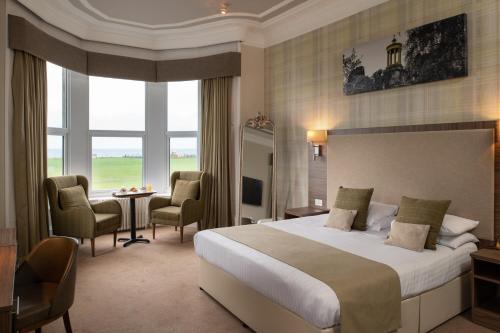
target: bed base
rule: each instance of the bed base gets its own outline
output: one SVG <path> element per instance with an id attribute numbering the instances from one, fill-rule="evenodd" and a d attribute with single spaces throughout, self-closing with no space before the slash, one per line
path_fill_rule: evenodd
<path id="1" fill-rule="evenodd" d="M 200 258 L 199 286 L 244 323 L 257 332 L 324 333 L 341 333 L 340 326 L 322 329 L 316 327 L 282 306 L 275 303 L 238 280 L 228 273 Z M 442 286 L 402 301 L 402 327 L 396 333 L 422 333 L 427 332 L 437 326 L 469 308 L 471 300 L 470 293 L 470 284 L 471 274 L 470 272 L 458 277 Z"/>

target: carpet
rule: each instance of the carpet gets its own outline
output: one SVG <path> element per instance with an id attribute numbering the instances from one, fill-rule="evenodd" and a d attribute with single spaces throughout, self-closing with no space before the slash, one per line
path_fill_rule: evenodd
<path id="1" fill-rule="evenodd" d="M 174 231 L 174 227 L 157 227 L 156 240 L 152 239 L 151 229 L 138 232 L 151 240 L 150 244 L 137 243 L 125 248 L 119 243 L 113 249 L 111 234 L 96 239 L 96 258 L 91 257 L 89 239 L 80 248 L 79 253 L 76 291 L 74 304 L 69 312 L 74 333 L 119 333 L 160 332 L 164 333 L 205 332 L 251 332 L 234 316 L 205 293 L 199 289 L 197 284 L 198 260 L 194 252 L 192 239 L 196 231 L 195 225 L 184 228 L 185 243 L 179 244 L 179 233 Z M 465 316 L 457 316 L 434 330 L 433 333 L 453 333 L 466 332 L 489 333 L 493 331 L 475 325 Z M 63 319 L 59 319 L 42 328 L 44 333 L 55 333 L 64 332 Z M 123 232 L 118 237 L 127 237 L 127 233 Z"/>

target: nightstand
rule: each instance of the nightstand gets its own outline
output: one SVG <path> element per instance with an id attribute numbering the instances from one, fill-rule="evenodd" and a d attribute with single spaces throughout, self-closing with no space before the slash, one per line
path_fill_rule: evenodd
<path id="1" fill-rule="evenodd" d="M 297 208 L 290 208 L 285 210 L 285 213 L 284 218 L 286 219 L 290 219 L 309 216 L 319 215 L 329 213 L 330 210 L 325 208 L 313 207 L 299 207 Z"/>
<path id="2" fill-rule="evenodd" d="M 500 331 L 500 251 L 493 249 L 482 249 L 471 254 L 472 260 L 473 285 L 472 286 L 472 320 L 477 323 L 495 330 Z"/>

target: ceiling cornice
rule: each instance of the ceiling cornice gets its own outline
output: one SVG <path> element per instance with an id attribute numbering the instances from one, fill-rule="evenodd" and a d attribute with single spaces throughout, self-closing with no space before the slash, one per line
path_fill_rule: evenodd
<path id="1" fill-rule="evenodd" d="M 42 1 L 38 0 L 17 0 L 46 22 L 85 40 L 130 46 L 154 50 L 163 50 L 189 48 L 206 46 L 230 42 L 239 41 L 249 45 L 260 47 L 268 47 L 337 21 L 354 14 L 389 0 L 309 0 L 270 19 L 262 22 L 242 17 L 232 17 L 207 23 L 203 23 L 187 27 L 153 29 L 110 22 L 102 21 L 80 10 L 65 0 Z"/>

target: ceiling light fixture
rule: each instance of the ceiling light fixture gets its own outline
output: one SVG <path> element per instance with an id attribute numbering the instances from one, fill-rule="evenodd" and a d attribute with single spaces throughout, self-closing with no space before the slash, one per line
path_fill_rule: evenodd
<path id="1" fill-rule="evenodd" d="M 228 13 L 229 9 L 229 4 L 226 3 L 222 3 L 220 6 L 219 10 L 221 15 L 226 15 Z"/>

